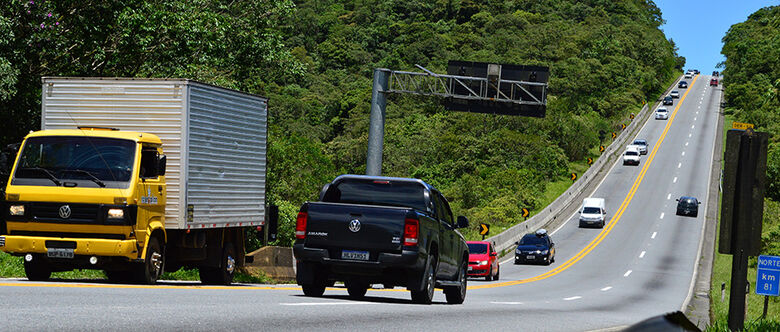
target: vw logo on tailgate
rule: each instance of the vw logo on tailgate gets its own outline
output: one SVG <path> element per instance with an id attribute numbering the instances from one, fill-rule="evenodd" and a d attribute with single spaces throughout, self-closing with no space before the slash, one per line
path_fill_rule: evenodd
<path id="1" fill-rule="evenodd" d="M 357 232 L 360 230 L 361 226 L 361 224 L 359 220 L 358 219 L 354 219 L 349 222 L 349 227 L 348 225 L 349 230 L 353 232 Z"/>
<path id="2" fill-rule="evenodd" d="M 59 216 L 63 219 L 68 219 L 71 215 L 71 208 L 68 206 L 70 205 L 62 205 L 59 209 Z"/>

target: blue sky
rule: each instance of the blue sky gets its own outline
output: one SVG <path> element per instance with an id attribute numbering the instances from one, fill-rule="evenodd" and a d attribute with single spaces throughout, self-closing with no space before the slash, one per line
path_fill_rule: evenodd
<path id="1" fill-rule="evenodd" d="M 725 60 L 721 53 L 722 45 L 722 40 L 731 25 L 745 21 L 749 15 L 761 8 L 774 5 L 780 5 L 780 0 L 771 1 L 767 0 L 655 0 L 656 5 L 661 9 L 663 18 L 666 22 L 661 28 L 668 39 L 673 39 L 679 49 L 678 53 L 686 58 L 686 68 L 697 69 L 708 76 L 714 70 L 723 71 L 715 68 L 718 63 Z"/>

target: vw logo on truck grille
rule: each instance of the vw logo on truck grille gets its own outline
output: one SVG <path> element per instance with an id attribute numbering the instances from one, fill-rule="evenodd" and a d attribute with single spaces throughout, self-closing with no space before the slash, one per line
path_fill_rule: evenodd
<path id="1" fill-rule="evenodd" d="M 62 205 L 59 209 L 59 216 L 63 219 L 68 219 L 71 215 L 71 209 L 69 205 Z"/>
<path id="2" fill-rule="evenodd" d="M 354 219 L 350 221 L 349 226 L 348 226 L 350 231 L 354 232 L 358 232 L 360 230 L 361 226 L 361 224 L 359 220 L 358 219 Z"/>

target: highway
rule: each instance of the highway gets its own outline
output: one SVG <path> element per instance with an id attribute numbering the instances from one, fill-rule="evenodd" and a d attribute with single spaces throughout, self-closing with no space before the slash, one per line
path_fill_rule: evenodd
<path id="1" fill-rule="evenodd" d="M 233 330 L 354 330 L 377 331 L 419 330 L 450 331 L 481 330 L 580 331 L 604 329 L 630 325 L 649 317 L 681 309 L 689 297 L 702 238 L 707 197 L 709 184 L 721 89 L 709 86 L 709 76 L 698 75 L 688 89 L 679 89 L 681 96 L 670 109 L 669 120 L 649 119 L 636 137 L 648 140 L 650 145 L 639 166 L 623 166 L 619 158 L 591 197 L 605 197 L 609 222 L 604 229 L 578 228 L 577 213 L 559 229 L 549 230 L 557 248 L 556 261 L 551 265 L 514 265 L 510 256 L 504 257 L 500 281 L 471 280 L 464 305 L 446 305 L 443 293 L 438 291 L 431 306 L 411 304 L 409 293 L 402 289 L 369 290 L 366 298 L 359 301 L 349 299 L 344 288 L 329 288 L 321 299 L 305 297 L 296 285 L 241 285 L 229 287 L 201 287 L 199 283 L 163 282 L 155 286 L 115 285 L 104 282 L 57 281 L 37 284 L 24 280 L 0 280 L 0 307 L 4 330 L 116 330 L 120 329 Z M 675 216 L 676 198 L 684 195 L 698 197 L 702 202 L 698 218 Z"/>

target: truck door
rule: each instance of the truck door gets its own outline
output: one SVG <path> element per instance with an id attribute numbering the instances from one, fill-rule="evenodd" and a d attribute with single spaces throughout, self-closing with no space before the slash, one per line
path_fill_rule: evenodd
<path id="1" fill-rule="evenodd" d="M 440 223 L 440 268 L 439 273 L 447 278 L 451 278 L 457 269 L 456 267 L 457 261 L 454 257 L 454 252 L 457 248 L 455 245 L 455 233 L 452 215 L 451 211 L 446 201 L 438 191 L 434 191 L 434 196 L 436 208 L 436 216 Z"/>
<path id="2" fill-rule="evenodd" d="M 136 198 L 138 209 L 136 224 L 137 239 L 145 242 L 147 229 L 150 223 L 157 221 L 164 225 L 164 212 L 166 197 L 166 187 L 164 177 L 164 172 L 158 168 L 159 164 L 158 160 L 162 152 L 160 146 L 148 145 L 144 144 L 142 148 L 138 185 L 136 191 Z"/>

